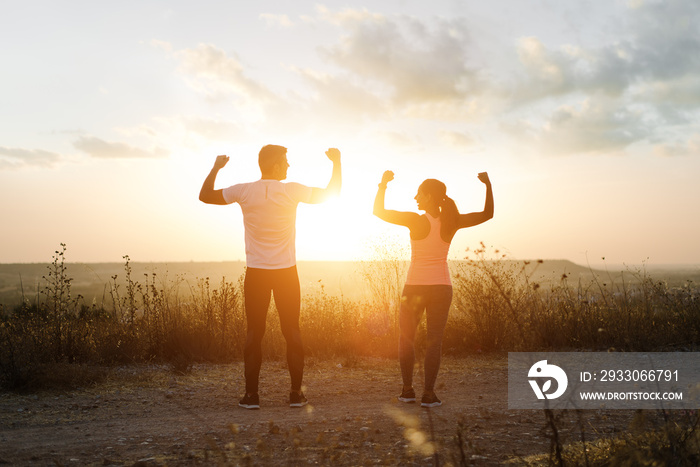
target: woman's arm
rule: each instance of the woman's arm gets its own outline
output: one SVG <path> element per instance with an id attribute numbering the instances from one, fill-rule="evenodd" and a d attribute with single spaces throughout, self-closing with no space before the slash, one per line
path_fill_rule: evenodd
<path id="1" fill-rule="evenodd" d="M 491 182 L 486 172 L 483 172 L 478 175 L 479 180 L 486 185 L 486 196 L 484 208 L 483 212 L 477 212 L 459 215 L 457 226 L 458 229 L 475 226 L 493 218 L 494 212 L 494 202 Z"/>
<path id="2" fill-rule="evenodd" d="M 381 182 L 378 186 L 378 190 L 374 202 L 373 214 L 386 222 L 407 227 L 412 230 L 418 226 L 420 219 L 420 215 L 416 213 L 391 210 L 387 210 L 385 207 L 385 195 L 388 182 L 392 181 L 394 177 L 393 172 L 387 171 L 383 174 Z"/>

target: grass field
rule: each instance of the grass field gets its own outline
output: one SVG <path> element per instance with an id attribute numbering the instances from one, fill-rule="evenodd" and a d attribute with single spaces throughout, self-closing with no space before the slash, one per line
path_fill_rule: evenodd
<path id="1" fill-rule="evenodd" d="M 70 391 L 104 385 L 114 374 L 114 369 L 157 364 L 176 375 L 188 374 L 199 365 L 240 365 L 245 328 L 241 283 L 244 265 L 238 263 L 157 265 L 132 263 L 127 256 L 121 265 L 82 265 L 67 263 L 64 245 L 47 265 L 5 265 L 0 268 L 3 294 L 17 294 L 19 277 L 19 302 L 4 302 L 0 315 L 0 383 L 4 390 L 19 394 Z M 500 356 L 510 351 L 697 351 L 700 340 L 700 291 L 693 277 L 666 273 L 665 279 L 642 269 L 618 272 L 596 271 L 561 261 L 514 261 L 481 247 L 471 253 L 466 260 L 452 264 L 454 299 L 443 343 L 443 355 L 463 361 L 486 355 Z M 303 296 L 301 326 L 308 358 L 324 366 L 329 362 L 351 368 L 370 358 L 395 363 L 397 351 L 397 317 L 406 262 L 386 257 L 381 261 L 351 264 L 299 264 Z M 649 417 L 673 422 L 676 428 L 660 427 L 658 437 L 636 442 L 632 455 L 654 460 L 674 457 L 697 460 L 697 412 L 683 417 L 658 414 Z M 564 456 L 580 456 L 582 451 L 573 444 L 566 448 L 557 435 L 560 415 L 546 414 L 538 439 L 550 447 L 548 462 L 563 463 Z M 285 346 L 274 311 L 270 314 L 263 355 L 266 361 L 283 362 Z M 387 373 L 386 363 L 368 372 L 368 380 Z M 418 354 L 425 344 L 424 324 L 418 334 Z M 450 418 L 449 433 L 457 433 L 457 420 Z M 492 391 L 503 391 L 503 382 L 494 381 Z M 602 450 L 613 458 L 613 446 Z"/>
<path id="2" fill-rule="evenodd" d="M 298 266 L 303 293 L 311 294 L 320 291 L 321 285 L 328 295 L 338 296 L 342 295 L 353 300 L 362 299 L 371 300 L 371 288 L 364 277 L 373 271 L 372 262 L 310 262 L 300 261 Z M 130 261 L 133 279 L 141 281 L 148 275 L 155 274 L 163 284 L 179 282 L 181 293 L 186 294 L 199 278 L 209 277 L 213 283 L 218 283 L 224 278 L 230 281 L 236 281 L 245 270 L 245 262 L 203 262 L 147 263 Z M 124 262 L 104 263 L 74 263 L 66 262 L 67 272 L 71 279 L 72 292 L 81 295 L 86 303 L 96 303 L 106 306 L 111 306 L 109 293 L 112 277 L 117 276 L 117 283 L 124 284 Z M 45 284 L 43 277 L 47 275 L 49 263 L 0 264 L 0 303 L 11 308 L 27 300 L 33 301 Z M 558 282 L 563 274 L 567 274 L 571 281 L 585 280 L 589 281 L 595 276 L 608 275 L 605 271 L 593 269 L 563 260 L 545 260 L 534 272 L 531 280 L 543 282 Z M 650 271 L 650 275 L 659 280 L 664 280 L 673 286 L 681 284 L 690 279 L 700 284 L 700 268 L 665 267 Z M 465 261 L 451 261 L 451 270 L 457 270 Z M 616 270 L 612 275 L 619 279 L 621 272 Z M 517 266 L 523 262 L 511 261 Z"/>

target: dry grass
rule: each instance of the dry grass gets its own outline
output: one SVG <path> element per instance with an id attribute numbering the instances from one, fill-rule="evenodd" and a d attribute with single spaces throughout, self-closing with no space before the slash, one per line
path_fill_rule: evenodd
<path id="1" fill-rule="evenodd" d="M 120 281 L 115 274 L 109 284 L 110 306 L 86 305 L 80 296 L 71 296 L 71 278 L 64 262 L 66 249 L 64 244 L 51 263 L 40 296 L 2 314 L 0 321 L 0 382 L 6 389 L 31 390 L 34 385 L 42 386 L 41 375 L 47 375 L 46 385 L 52 384 L 46 368 L 60 364 L 78 364 L 83 368 L 141 362 L 166 362 L 179 372 L 198 362 L 229 362 L 241 359 L 245 330 L 241 277 L 232 283 L 224 278 L 214 285 L 209 278 L 198 279 L 183 291 L 182 279 L 145 275 L 141 282 L 132 276 L 129 256 L 125 256 L 124 274 Z M 700 337 L 700 293 L 692 283 L 672 288 L 640 271 L 628 273 L 629 280 L 596 277 L 586 283 L 569 284 L 566 275 L 552 285 L 541 285 L 530 280 L 537 265 L 488 258 L 498 255 L 481 247 L 455 273 L 453 306 L 444 339 L 444 353 L 459 356 L 481 351 L 568 350 L 572 349 L 641 351 L 696 348 Z M 303 297 L 301 325 L 308 356 L 351 359 L 361 356 L 395 357 L 400 293 L 406 262 L 386 256 L 364 265 L 366 287 L 376 292 L 376 301 L 351 300 L 326 294 L 323 286 Z M 265 358 L 282 358 L 286 349 L 275 312 L 271 309 L 264 346 Z M 417 335 L 419 346 L 424 341 L 424 325 Z"/>
<path id="2" fill-rule="evenodd" d="M 11 310 L 0 309 L 0 386 L 12 391 L 37 391 L 48 388 L 86 387 L 104 380 L 106 366 L 150 362 L 168 364 L 175 373 L 185 374 L 196 363 L 240 361 L 245 331 L 241 277 L 232 283 L 224 279 L 213 285 L 208 277 L 197 280 L 182 293 L 182 280 L 146 275 L 141 281 L 133 277 L 129 257 L 125 256 L 124 277 L 113 276 L 109 286 L 110 306 L 83 303 L 82 297 L 71 295 L 71 278 L 64 261 L 66 249 L 63 244 L 48 268 L 40 295 Z M 634 351 L 696 350 L 700 337 L 700 291 L 690 282 L 676 288 L 650 278 L 643 270 L 630 272 L 620 278 L 594 276 L 590 281 L 571 284 L 566 274 L 550 285 L 530 280 L 538 264 L 514 263 L 481 246 L 454 275 L 454 300 L 442 347 L 447 355 L 464 356 L 479 352 L 559 350 L 611 350 Z M 397 319 L 405 262 L 399 259 L 381 258 L 365 265 L 365 282 L 377 299 L 368 302 L 327 295 L 323 287 L 303 297 L 301 325 L 308 356 L 312 358 L 334 359 L 351 368 L 362 357 L 396 357 Z M 560 463 L 591 465 L 675 465 L 667 460 L 678 459 L 681 466 L 698 461 L 698 416 L 684 417 L 668 415 L 664 426 L 652 426 L 649 434 L 632 434 L 609 441 L 553 443 L 557 457 L 524 459 L 527 464 Z M 275 312 L 271 309 L 264 346 L 265 359 L 282 359 L 286 348 Z M 433 447 L 413 430 L 411 420 L 403 420 L 406 438 L 422 457 L 430 457 Z M 461 464 L 472 447 L 457 427 L 453 463 Z M 553 417 L 546 426 L 556 431 L 557 422 Z M 421 328 L 416 339 L 422 345 L 425 330 Z M 293 453 L 301 452 L 304 447 L 296 446 Z"/>

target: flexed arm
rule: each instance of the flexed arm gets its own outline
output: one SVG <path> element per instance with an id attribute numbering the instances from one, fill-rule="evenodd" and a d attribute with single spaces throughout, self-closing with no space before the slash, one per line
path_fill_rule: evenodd
<path id="1" fill-rule="evenodd" d="M 386 171 L 383 175 L 376 194 L 374 203 L 373 214 L 386 222 L 407 227 L 412 230 L 417 227 L 420 220 L 420 215 L 413 212 L 409 212 L 390 210 L 385 209 L 385 195 L 388 183 L 393 180 L 394 176 L 393 171 Z"/>
<path id="2" fill-rule="evenodd" d="M 227 204 L 223 197 L 222 190 L 216 190 L 214 189 L 216 178 L 220 169 L 224 167 L 229 160 L 229 157 L 225 155 L 219 155 L 216 159 L 213 167 L 203 183 L 199 196 L 199 200 L 207 204 L 223 205 Z"/>
<path id="3" fill-rule="evenodd" d="M 337 148 L 330 148 L 325 153 L 329 160 L 333 163 L 333 167 L 330 181 L 325 189 L 319 188 L 312 188 L 311 198 L 309 202 L 311 204 L 316 204 L 324 202 L 330 197 L 339 195 L 342 184 L 342 176 L 340 152 Z"/>
<path id="4" fill-rule="evenodd" d="M 474 226 L 490 220 L 494 214 L 494 202 L 491 182 L 486 171 L 478 174 L 479 180 L 486 185 L 486 196 L 484 208 L 483 212 L 477 212 L 460 215 L 458 220 L 457 227 L 459 229 Z"/>

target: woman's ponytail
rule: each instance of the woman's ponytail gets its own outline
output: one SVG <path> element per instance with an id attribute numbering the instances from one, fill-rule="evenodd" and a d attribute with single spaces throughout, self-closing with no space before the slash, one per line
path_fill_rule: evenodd
<path id="1" fill-rule="evenodd" d="M 421 189 L 428 194 L 434 199 L 439 201 L 437 203 L 440 209 L 441 229 L 444 233 L 452 234 L 457 228 L 459 212 L 454 201 L 446 195 L 446 187 L 444 183 L 435 179 L 426 179 L 421 185 Z"/>
<path id="2" fill-rule="evenodd" d="M 440 210 L 441 212 L 440 217 L 443 231 L 449 233 L 453 232 L 457 229 L 457 225 L 459 213 L 458 209 L 455 202 L 449 197 L 445 195 L 445 196 L 440 205 Z"/>

